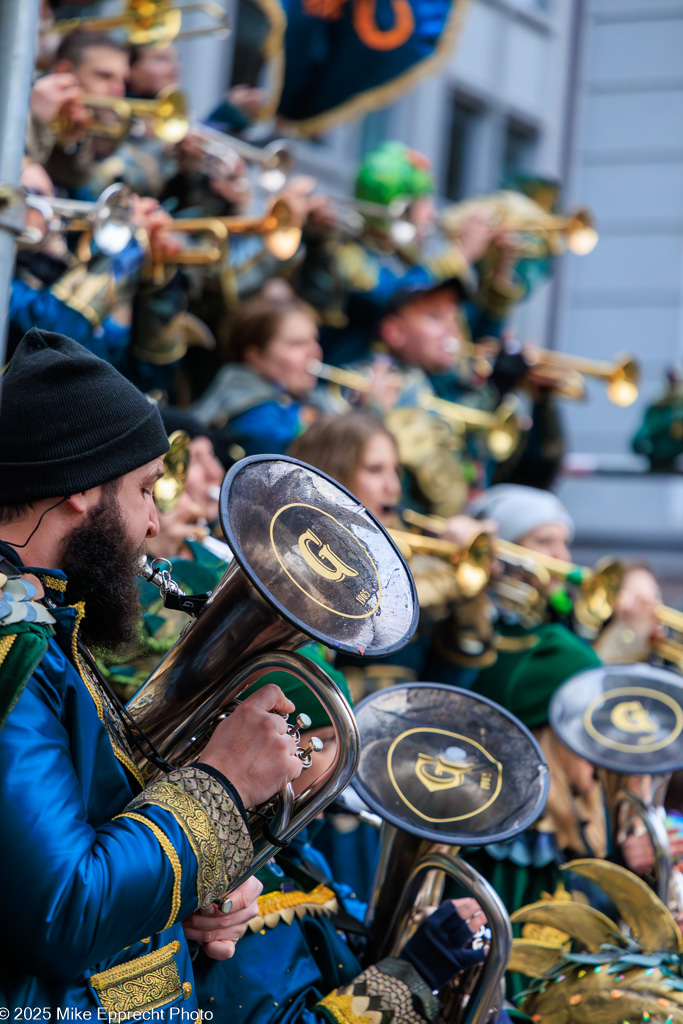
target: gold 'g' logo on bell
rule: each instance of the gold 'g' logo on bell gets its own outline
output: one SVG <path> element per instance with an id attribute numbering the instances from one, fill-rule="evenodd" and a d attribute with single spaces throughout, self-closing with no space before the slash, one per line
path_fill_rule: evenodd
<path id="1" fill-rule="evenodd" d="M 630 733 L 657 733 L 658 725 L 652 718 L 647 710 L 639 700 L 632 700 L 618 703 L 611 710 L 610 717 L 613 724 L 622 731 Z"/>
<path id="2" fill-rule="evenodd" d="M 455 788 L 462 786 L 466 776 L 475 766 L 473 762 L 461 761 L 449 761 L 442 755 L 437 756 L 419 753 L 414 767 L 415 775 L 429 792 L 433 792 Z"/>
<path id="3" fill-rule="evenodd" d="M 348 577 L 358 576 L 358 572 L 349 566 L 331 550 L 328 544 L 323 544 L 310 527 L 299 538 L 298 544 L 301 555 L 309 566 L 319 575 L 328 581 L 339 582 Z M 312 550 L 312 545 L 318 545 L 318 552 Z"/>

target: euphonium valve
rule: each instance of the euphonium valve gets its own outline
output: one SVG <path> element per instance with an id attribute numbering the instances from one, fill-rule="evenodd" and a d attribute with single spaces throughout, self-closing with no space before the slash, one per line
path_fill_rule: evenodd
<path id="1" fill-rule="evenodd" d="M 378 522 L 351 493 L 311 467 L 286 457 L 256 456 L 239 461 L 227 475 L 221 488 L 220 513 L 223 532 L 234 555 L 233 563 L 172 648 L 128 706 L 140 729 L 166 763 L 182 764 L 198 756 L 216 723 L 260 674 L 278 669 L 309 686 L 328 713 L 337 737 L 337 761 L 295 798 L 289 787 L 265 808 L 259 808 L 250 823 L 256 856 L 248 873 L 258 869 L 275 851 L 269 835 L 285 843 L 344 789 L 355 769 L 358 753 L 358 737 L 353 714 L 332 679 L 312 662 L 293 652 L 311 637 L 335 649 L 371 657 L 384 655 L 403 647 L 415 630 L 418 614 L 414 582 L 396 547 Z M 144 775 L 152 776 L 156 768 L 140 753 L 139 762 Z"/>

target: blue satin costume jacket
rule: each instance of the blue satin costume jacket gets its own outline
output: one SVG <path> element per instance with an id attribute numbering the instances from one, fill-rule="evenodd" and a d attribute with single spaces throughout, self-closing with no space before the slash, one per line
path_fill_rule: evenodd
<path id="1" fill-rule="evenodd" d="M 65 605 L 65 576 L 57 571 L 30 570 L 40 575 L 57 622 L 45 656 L 29 680 L 0 735 L 0 798 L 2 889 L 0 989 L 13 1021 L 16 1007 L 48 1007 L 55 1021 L 57 1008 L 91 1010 L 91 1020 L 107 1019 L 106 1009 L 130 1021 L 145 1019 L 142 1009 L 156 1008 L 152 1019 L 187 1020 L 197 1011 L 190 955 L 181 924 L 176 924 L 198 908 L 199 874 L 208 872 L 197 842 L 205 825 L 198 802 L 195 835 L 187 820 L 152 802 L 125 810 L 144 785 L 123 737 L 118 735 L 106 699 L 75 647 L 82 608 Z M 2 553 L 16 561 L 15 553 L 2 544 Z"/>

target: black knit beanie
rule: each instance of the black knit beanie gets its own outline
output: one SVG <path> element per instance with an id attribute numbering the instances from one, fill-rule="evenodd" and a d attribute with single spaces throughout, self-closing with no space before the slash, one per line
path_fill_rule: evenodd
<path id="1" fill-rule="evenodd" d="M 11 505 L 77 493 L 115 479 L 163 455 L 168 450 L 168 440 L 158 410 L 145 396 L 110 364 L 97 357 L 69 337 L 33 328 L 23 337 L 5 373 L 0 400 L 0 505 Z"/>

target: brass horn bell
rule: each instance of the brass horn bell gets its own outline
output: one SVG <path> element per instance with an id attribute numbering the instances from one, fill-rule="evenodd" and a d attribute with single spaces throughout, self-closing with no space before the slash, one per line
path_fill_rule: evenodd
<path id="1" fill-rule="evenodd" d="M 235 558 L 198 614 L 128 706 L 141 730 L 167 762 L 181 764 L 196 758 L 217 722 L 261 672 L 281 669 L 309 687 L 327 711 L 336 734 L 338 754 L 334 765 L 295 799 L 290 786 L 251 819 L 254 861 L 236 885 L 268 860 L 276 848 L 264 833 L 263 820 L 267 820 L 270 835 L 286 842 L 343 790 L 354 773 L 358 756 L 358 734 L 353 714 L 335 683 L 319 667 L 294 652 L 310 637 L 332 648 L 371 657 L 384 655 L 402 648 L 415 631 L 419 611 L 413 580 L 398 550 L 379 523 L 350 492 L 316 470 L 293 459 L 265 455 L 242 459 L 228 472 L 220 492 L 220 517 L 224 534 Z M 156 768 L 139 754 L 140 768 L 149 778 Z"/>
<path id="2" fill-rule="evenodd" d="M 493 1008 L 502 1006 L 501 986 L 511 947 L 512 933 L 506 909 L 492 886 L 458 855 L 457 847 L 505 841 L 521 833 L 540 815 L 547 798 L 549 778 L 546 762 L 534 736 L 512 714 L 486 698 L 441 683 L 400 684 L 374 693 L 355 707 L 361 739 L 361 756 L 353 787 L 370 808 L 384 820 L 380 853 L 367 915 L 373 957 L 397 956 L 425 916 L 440 903 L 446 875 L 468 888 L 484 909 L 491 929 L 491 950 L 466 999 L 450 999 L 447 991 L 440 1018 L 450 1024 L 485 1024 Z"/>
<path id="3" fill-rule="evenodd" d="M 169 449 L 164 458 L 164 474 L 155 482 L 153 491 L 155 502 L 160 513 L 167 514 L 173 511 L 177 506 L 181 496 L 185 490 L 190 460 L 190 446 L 191 440 L 189 434 L 181 429 L 172 433 L 169 437 Z"/>
<path id="4" fill-rule="evenodd" d="M 671 773 L 683 769 L 683 681 L 674 672 L 644 664 L 631 665 L 607 665 L 579 673 L 562 685 L 553 696 L 550 706 L 550 724 L 559 739 L 576 754 L 596 766 L 604 791 L 612 845 L 639 819 L 649 835 L 655 851 L 656 892 L 670 908 L 674 900 L 683 911 L 681 887 L 673 897 L 671 884 L 679 880 L 678 872 L 672 870 L 663 804 Z"/>

